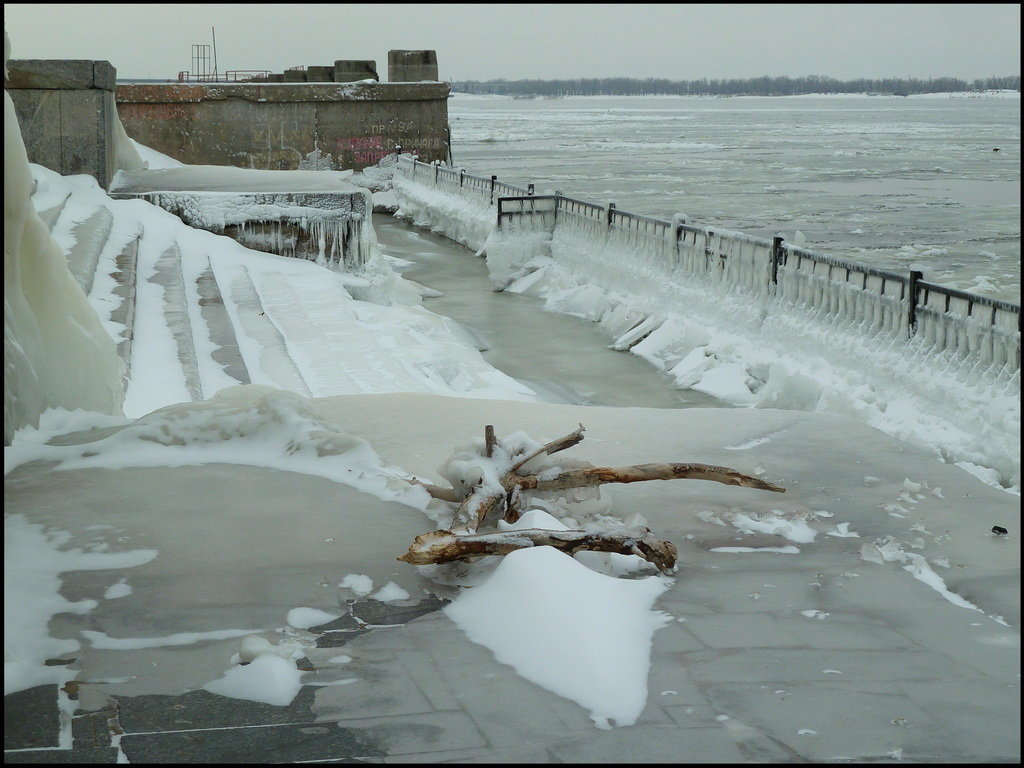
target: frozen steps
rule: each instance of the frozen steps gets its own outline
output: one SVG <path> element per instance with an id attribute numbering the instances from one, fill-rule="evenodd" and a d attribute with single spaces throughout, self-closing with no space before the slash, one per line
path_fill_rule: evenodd
<path id="1" fill-rule="evenodd" d="M 238 314 L 238 320 L 244 333 L 259 344 L 259 358 L 257 364 L 262 372 L 264 380 L 256 383 L 268 384 L 310 397 L 312 393 L 305 379 L 289 353 L 288 342 L 274 322 L 268 317 L 259 292 L 247 269 L 243 266 L 229 287 L 230 295 Z"/>
<path id="2" fill-rule="evenodd" d="M 148 365 L 145 350 L 156 344 L 167 348 L 181 365 L 181 374 L 173 373 L 173 380 L 181 379 L 181 397 L 198 401 L 227 385 L 252 383 L 215 271 L 206 253 L 189 253 L 187 266 L 183 264 L 181 250 L 176 242 L 168 244 L 165 232 L 147 233 L 136 218 L 118 216 L 118 209 L 78 198 L 71 192 L 56 204 L 38 214 L 63 249 L 71 273 L 115 342 L 125 366 L 125 386 L 158 386 L 159 374 L 141 372 Z M 140 368 L 133 370 L 137 341 L 141 346 Z M 155 325 L 165 326 L 167 330 L 154 336 Z M 275 346 L 283 348 L 283 342 L 277 339 Z"/>
<path id="3" fill-rule="evenodd" d="M 110 292 L 117 301 L 110 311 L 110 320 L 123 327 L 120 339 L 117 343 L 117 352 L 125 363 L 126 371 L 130 369 L 136 305 L 137 264 L 139 245 L 142 235 L 141 231 L 133 238 L 114 256 L 114 270 L 109 275 L 114 281 L 114 285 Z"/>
<path id="4" fill-rule="evenodd" d="M 48 230 L 52 232 L 55 224 L 63 210 L 71 194 L 67 193 L 63 198 L 60 203 L 50 208 L 41 211 L 37 211 L 37 213 L 46 226 Z"/>
<path id="5" fill-rule="evenodd" d="M 75 242 L 71 249 L 66 253 L 69 270 L 87 296 L 91 292 L 100 257 L 105 247 L 113 225 L 113 215 L 104 207 L 99 207 L 87 218 L 72 227 L 71 232 Z"/>
<path id="6" fill-rule="evenodd" d="M 106 207 L 97 206 L 83 219 L 66 221 L 68 204 L 73 195 L 69 191 L 56 206 L 36 212 L 52 234 L 69 234 L 70 247 L 65 246 L 65 254 L 70 272 L 102 319 L 108 320 L 120 329 L 109 328 L 114 335 L 119 356 L 125 361 L 126 367 L 130 364 L 135 308 L 137 252 L 142 229 L 114 234 L 114 216 Z M 81 208 L 75 213 L 81 216 Z"/>
<path id="7" fill-rule="evenodd" d="M 210 357 L 222 367 L 225 373 L 241 384 L 251 384 L 250 375 L 241 353 L 233 324 L 224 304 L 224 299 L 214 272 L 207 257 L 206 267 L 196 281 L 199 298 L 200 313 L 208 329 L 210 341 L 216 346 Z"/>
<path id="8" fill-rule="evenodd" d="M 170 330 L 177 350 L 177 358 L 180 363 L 189 395 L 193 401 L 203 399 L 202 385 L 199 374 L 196 348 L 186 295 L 186 288 L 182 274 L 180 249 L 175 244 L 163 252 L 157 261 L 153 273 L 147 280 L 163 288 L 163 300 L 162 313 L 167 326 Z"/>

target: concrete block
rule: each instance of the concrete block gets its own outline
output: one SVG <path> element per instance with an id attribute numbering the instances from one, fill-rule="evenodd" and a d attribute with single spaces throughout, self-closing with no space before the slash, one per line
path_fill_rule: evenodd
<path id="1" fill-rule="evenodd" d="M 29 160 L 64 175 L 91 174 L 105 188 L 113 177 L 115 161 L 113 149 L 113 120 L 116 114 L 113 91 L 97 89 L 16 89 L 9 91 L 15 108 Z"/>
<path id="2" fill-rule="evenodd" d="M 272 73 L 267 76 L 267 81 L 271 83 L 280 83 L 284 82 L 284 77 L 283 73 Z"/>
<path id="3" fill-rule="evenodd" d="M 60 126 L 60 92 L 55 90 L 27 89 L 9 91 L 12 99 L 29 161 L 60 172 L 61 145 Z"/>
<path id="4" fill-rule="evenodd" d="M 116 68 L 108 61 L 101 60 L 93 62 L 93 87 L 108 91 L 114 91 L 116 84 Z"/>
<path id="5" fill-rule="evenodd" d="M 283 74 L 283 82 L 307 82 L 307 72 L 304 70 L 286 70 Z"/>
<path id="6" fill-rule="evenodd" d="M 333 66 L 308 66 L 306 72 L 308 82 L 333 82 L 334 74 L 334 67 Z"/>
<path id="7" fill-rule="evenodd" d="M 427 80 L 434 81 L 438 80 L 438 68 L 435 50 L 391 50 L 388 54 L 388 78 L 390 82 L 417 82 Z"/>
<path id="8" fill-rule="evenodd" d="M 60 92 L 60 134 L 62 138 L 61 175 L 88 174 L 95 176 L 102 187 L 106 188 L 112 177 L 112 137 L 107 134 L 107 108 L 113 110 L 113 94 L 108 91 L 92 90 L 88 91 L 66 90 Z M 112 102 L 107 106 L 105 96 Z"/>
<path id="9" fill-rule="evenodd" d="M 334 82 L 351 82 L 368 79 L 380 80 L 376 67 L 376 60 L 336 60 L 334 64 Z"/>
<path id="10" fill-rule="evenodd" d="M 105 90 L 113 90 L 116 77 L 116 70 L 108 61 L 78 60 L 22 59 L 8 61 L 9 76 L 5 81 L 5 89 L 42 89 L 79 90 L 97 88 Z"/>

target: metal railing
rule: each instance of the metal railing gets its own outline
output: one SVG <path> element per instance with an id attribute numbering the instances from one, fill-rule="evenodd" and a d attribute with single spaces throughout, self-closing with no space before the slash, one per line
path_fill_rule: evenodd
<path id="1" fill-rule="evenodd" d="M 405 177 L 496 208 L 498 229 L 504 232 L 541 231 L 595 237 L 637 257 L 668 280 L 700 276 L 736 289 L 768 294 L 777 299 L 800 305 L 824 318 L 857 322 L 865 332 L 916 338 L 934 349 L 972 358 L 983 364 L 1020 366 L 1020 305 L 926 281 L 920 271 L 900 273 L 821 254 L 787 243 L 780 237 L 768 239 L 675 221 L 671 222 L 569 197 L 557 192 L 553 195 L 534 195 L 534 185 L 524 188 L 434 164 L 422 163 L 408 155 L 399 155 L 398 170 Z"/>
<path id="2" fill-rule="evenodd" d="M 247 82 L 258 80 L 267 80 L 271 72 L 267 70 L 228 70 L 222 73 L 196 74 L 189 71 L 179 71 L 177 78 L 178 83 L 224 83 Z"/>

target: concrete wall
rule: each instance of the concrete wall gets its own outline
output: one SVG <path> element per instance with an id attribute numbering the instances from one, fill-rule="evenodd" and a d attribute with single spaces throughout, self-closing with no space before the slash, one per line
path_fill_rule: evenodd
<path id="1" fill-rule="evenodd" d="M 376 62 L 373 60 L 336 60 L 334 64 L 334 73 L 333 78 L 335 82 L 350 82 L 367 79 L 379 80 L 379 76 L 376 69 Z"/>
<path id="2" fill-rule="evenodd" d="M 88 174 L 95 176 L 102 187 L 107 188 L 117 168 L 114 120 L 117 115 L 114 99 L 116 71 L 108 61 L 76 60 L 24 60 L 9 60 L 9 76 L 4 85 L 13 101 L 30 162 L 47 167 L 63 175 Z"/>
<path id="3" fill-rule="evenodd" d="M 331 155 L 338 168 L 358 170 L 373 164 L 400 145 L 404 151 L 416 152 L 424 162 L 448 159 L 448 84 L 435 82 L 413 83 L 357 83 L 181 84 L 143 84 L 119 85 L 116 90 L 117 110 L 130 137 L 187 164 L 227 165 L 270 170 L 293 170 L 314 150 Z"/>
<path id="4" fill-rule="evenodd" d="M 393 82 L 405 82 L 438 81 L 438 68 L 436 52 L 432 50 L 391 50 L 388 54 L 388 81 Z"/>

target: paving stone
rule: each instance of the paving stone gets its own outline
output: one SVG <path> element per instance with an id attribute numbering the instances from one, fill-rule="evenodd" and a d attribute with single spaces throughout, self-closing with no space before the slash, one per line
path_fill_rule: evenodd
<path id="1" fill-rule="evenodd" d="M 649 700 L 648 707 L 654 702 L 680 727 L 698 727 L 715 725 L 715 718 L 718 713 L 711 707 L 702 691 L 685 676 L 685 669 L 682 675 L 675 675 L 670 678 L 658 675 L 656 670 L 652 670 L 652 680 L 657 679 L 659 684 L 655 687 L 650 683 L 648 696 Z"/>
<path id="2" fill-rule="evenodd" d="M 315 688 L 304 686 L 289 705 L 283 707 L 226 697 L 203 690 L 197 690 L 178 695 L 150 695 L 131 697 L 118 697 L 120 726 L 127 732 L 132 734 L 217 728 L 294 723 L 309 723 L 315 720 L 312 710 Z"/>
<path id="3" fill-rule="evenodd" d="M 571 741 L 548 747 L 556 761 L 571 763 L 604 763 L 643 762 L 657 763 L 746 762 L 745 757 L 730 734 L 723 727 L 681 728 L 671 726 L 651 725 L 591 733 Z"/>
<path id="4" fill-rule="evenodd" d="M 130 762 L 141 763 L 195 762 L 200 763 L 263 763 L 336 760 L 381 756 L 383 752 L 374 739 L 362 730 L 338 726 L 333 723 L 297 723 L 255 727 L 225 728 L 125 735 L 120 747 Z"/>
<path id="5" fill-rule="evenodd" d="M 59 743 L 60 724 L 57 703 L 58 689 L 56 685 L 43 685 L 12 693 L 4 697 L 4 750 L 49 747 L 57 747 Z"/>
<path id="6" fill-rule="evenodd" d="M 395 716 L 431 712 L 433 707 L 417 686 L 409 681 L 405 669 L 393 652 L 385 655 L 361 654 L 357 648 L 349 652 L 353 657 L 352 661 L 345 665 L 344 677 L 356 678 L 354 683 L 338 686 L 322 686 L 317 688 L 314 708 L 319 719 L 338 720 L 356 717 Z"/>
<path id="7" fill-rule="evenodd" d="M 773 648 L 727 650 L 717 654 L 717 658 L 691 661 L 690 657 L 706 652 L 679 654 L 685 658 L 694 682 L 740 682 L 753 683 L 785 681 L 792 685 L 803 682 L 840 680 L 845 681 L 926 680 L 949 678 L 969 679 L 976 676 L 973 669 L 957 663 L 945 655 L 923 651 L 864 651 Z"/>
<path id="8" fill-rule="evenodd" d="M 673 620 L 657 630 L 654 634 L 652 642 L 652 653 L 683 652 L 701 650 L 708 647 L 686 628 L 688 622 L 678 622 Z"/>
<path id="9" fill-rule="evenodd" d="M 687 629 L 701 641 L 710 647 L 724 649 L 730 648 L 805 647 L 820 649 L 873 650 L 884 649 L 915 649 L 916 645 L 898 632 L 862 623 L 842 622 L 841 617 L 831 616 L 821 619 L 799 615 L 784 617 L 763 613 L 729 614 L 711 616 L 695 616 L 685 622 Z"/>
<path id="10" fill-rule="evenodd" d="M 1000 688 L 985 679 L 947 681 L 905 681 L 898 686 L 919 706 L 952 734 L 967 754 L 981 754 L 1020 759 L 1020 735 L 1021 700 L 1019 687 L 1004 686 Z"/>
<path id="11" fill-rule="evenodd" d="M 375 600 L 355 601 L 350 605 L 350 613 L 368 624 L 403 624 L 424 615 L 437 611 L 450 601 L 430 596 L 415 605 L 409 606 L 401 606 Z"/>
<path id="12" fill-rule="evenodd" d="M 316 642 L 316 648 L 336 648 L 346 645 L 369 631 L 364 629 L 355 629 L 351 630 L 347 630 L 327 631 L 317 637 Z"/>
<path id="13" fill-rule="evenodd" d="M 463 712 L 427 713 L 378 718 L 348 719 L 337 722 L 340 727 L 356 729 L 385 750 L 387 755 L 414 755 L 445 750 L 484 748 L 489 746 L 471 718 Z M 524 739 L 516 746 L 522 746 Z"/>
<path id="14" fill-rule="evenodd" d="M 36 749 L 21 751 L 4 751 L 4 763 L 68 764 L 95 764 L 116 763 L 118 758 L 118 751 L 116 747 L 104 748 L 77 748 L 69 750 L 55 749 Z"/>
<path id="15" fill-rule="evenodd" d="M 308 631 L 315 633 L 358 630 L 361 625 L 353 616 L 347 614 L 324 624 L 310 627 Z"/>
<path id="16" fill-rule="evenodd" d="M 399 660 L 411 680 L 416 684 L 435 710 L 450 710 L 459 708 L 459 701 L 442 676 L 432 658 L 429 654 L 418 651 L 403 650 L 398 652 Z"/>
<path id="17" fill-rule="evenodd" d="M 769 733 L 808 760 L 818 761 L 840 756 L 851 758 L 883 758 L 895 753 L 915 762 L 934 754 L 960 755 L 961 751 L 945 729 L 906 696 L 901 694 L 894 683 L 879 682 L 873 684 L 874 690 L 852 690 L 850 685 L 789 685 L 784 695 L 746 684 L 706 686 L 707 695 L 713 706 L 724 715 L 738 718 L 748 725 Z"/>
<path id="18" fill-rule="evenodd" d="M 93 712 L 83 713 L 76 713 L 71 722 L 73 743 L 73 749 L 84 749 L 103 748 L 112 746 L 111 731 L 111 721 L 116 722 L 117 712 L 114 707 Z"/>
<path id="19" fill-rule="evenodd" d="M 488 749 L 450 750 L 390 756 L 384 758 L 384 763 L 439 763 L 536 764 L 545 764 L 556 762 L 545 747 L 528 745 L 520 747 L 501 749 Z"/>

